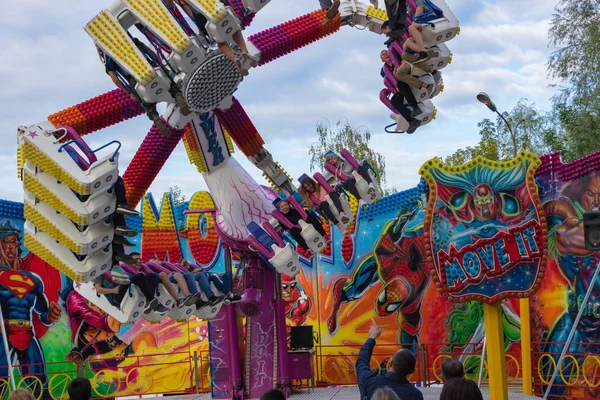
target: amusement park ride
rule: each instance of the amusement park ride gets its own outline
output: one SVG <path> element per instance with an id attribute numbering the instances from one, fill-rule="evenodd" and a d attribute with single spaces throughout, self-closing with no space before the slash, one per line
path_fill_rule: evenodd
<path id="1" fill-rule="evenodd" d="M 387 17 L 385 11 L 354 0 L 342 0 L 339 14 L 324 25 L 326 10 L 315 11 L 246 38 L 249 54 L 242 54 L 235 38 L 271 0 L 230 0 L 225 7 L 220 0 L 186 0 L 187 8 L 179 8 L 174 2 L 158 0 L 117 0 L 95 16 L 84 28 L 107 62 L 109 58 L 128 92 L 117 89 L 49 116 L 47 120 L 18 129 L 19 172 L 25 192 L 25 247 L 75 281 L 76 292 L 123 324 L 138 320 L 159 321 L 166 317 L 181 321 L 193 316 L 210 320 L 211 366 L 227 365 L 212 375 L 213 395 L 217 398 L 256 397 L 275 385 L 289 392 L 290 382 L 284 304 L 281 298 L 281 274 L 293 276 L 300 271 L 299 254 L 281 231 L 294 226 L 272 206 L 278 195 L 287 199 L 302 218 L 297 226 L 310 249 L 319 253 L 327 242 L 308 222 L 292 180 L 274 160 L 242 106 L 233 95 L 253 64 L 263 65 L 336 32 L 343 26 L 365 28 L 379 35 Z M 141 114 L 157 103 L 167 103 L 166 111 L 148 133 L 123 175 L 128 205 L 135 208 L 180 140 L 184 141 L 190 161 L 205 178 L 216 208 L 188 211 L 188 218 L 198 218 L 200 213 L 212 215 L 226 254 L 226 270 L 232 272 L 232 252 L 240 259 L 244 295 L 239 308 L 246 317 L 245 348 L 240 348 L 237 305 L 221 301 L 200 308 L 175 303 L 161 285 L 157 297 L 167 313 L 149 308 L 140 290 L 134 284 L 119 305 L 97 292 L 94 282 L 100 277 L 124 283 L 136 272 L 124 264 L 125 275 L 113 272 L 113 243 L 121 234 L 112 221 L 118 205 L 113 187 L 119 178 L 119 142 L 115 140 L 92 150 L 82 137 Z M 445 44 L 459 32 L 458 22 L 443 0 L 436 0 L 433 14 L 422 26 L 423 43 L 437 55 L 410 65 L 410 74 L 429 84 L 412 92 L 421 103 L 421 114 L 416 117 L 424 126 L 436 117 L 431 99 L 444 89 L 440 71 L 451 62 L 451 53 Z M 410 124 L 391 106 L 391 97 L 398 91 L 394 70 L 402 64 L 403 48 L 395 41 L 388 50 L 392 65 L 386 65 L 380 99 L 392 112 L 394 132 L 405 132 Z M 257 184 L 232 156 L 232 140 L 272 184 L 274 191 Z M 381 195 L 379 189 L 356 174 L 356 186 L 366 205 L 374 203 Z M 180 264 L 155 264 L 144 259 L 143 272 L 182 272 Z M 314 174 L 314 178 L 329 194 L 335 189 L 329 184 L 336 178 L 334 170 Z M 191 19 L 204 16 L 207 36 L 195 32 L 182 12 L 192 12 Z M 359 162 L 345 149 L 340 155 L 357 170 Z M 228 57 L 216 43 L 229 45 L 237 62 Z M 101 158 L 95 154 L 110 147 L 110 152 Z M 349 210 L 348 199 L 342 197 L 343 208 Z M 136 35 L 151 46 L 141 47 Z M 415 10 L 414 0 L 408 0 L 408 6 Z"/>

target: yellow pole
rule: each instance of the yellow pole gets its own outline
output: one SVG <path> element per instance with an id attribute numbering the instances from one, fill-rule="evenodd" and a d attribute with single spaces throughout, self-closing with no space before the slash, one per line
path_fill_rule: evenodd
<path id="1" fill-rule="evenodd" d="M 484 316 L 486 336 L 489 378 L 490 400 L 508 400 L 508 394 L 505 353 L 504 348 L 504 336 L 502 326 L 502 311 L 500 302 L 492 305 L 488 304 L 484 304 Z"/>
<path id="2" fill-rule="evenodd" d="M 521 338 L 522 375 L 523 383 L 523 393 L 529 395 L 533 395 L 532 379 L 531 337 L 530 314 L 530 303 L 528 298 L 521 298 L 520 303 Z"/>

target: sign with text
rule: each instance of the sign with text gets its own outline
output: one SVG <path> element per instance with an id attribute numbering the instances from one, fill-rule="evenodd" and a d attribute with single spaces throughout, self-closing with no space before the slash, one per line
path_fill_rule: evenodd
<path id="1" fill-rule="evenodd" d="M 203 159 L 204 165 L 209 173 L 224 164 L 225 160 L 230 157 L 228 145 L 220 123 L 216 115 L 212 112 L 199 114 L 190 122 Z"/>
<path id="2" fill-rule="evenodd" d="M 511 297 L 528 297 L 537 290 L 544 274 L 548 234 L 545 216 L 534 179 L 535 171 L 541 163 L 538 157 L 532 153 L 523 152 L 515 159 L 504 162 L 491 161 L 479 157 L 465 165 L 455 166 L 446 165 L 438 159 L 429 160 L 421 168 L 420 173 L 429 184 L 430 192 L 425 218 L 426 256 L 429 268 L 437 288 L 451 302 L 464 302 L 474 300 L 492 303 Z"/>

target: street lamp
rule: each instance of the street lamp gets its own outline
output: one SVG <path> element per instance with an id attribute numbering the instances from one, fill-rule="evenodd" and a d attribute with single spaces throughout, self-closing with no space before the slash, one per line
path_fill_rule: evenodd
<path id="1" fill-rule="evenodd" d="M 484 104 L 485 105 L 493 112 L 498 112 L 496 107 L 495 105 L 489 96 L 489 95 L 484 92 L 480 92 L 477 96 L 477 100 Z"/>
<path id="2" fill-rule="evenodd" d="M 496 106 L 488 94 L 484 92 L 481 92 L 476 96 L 478 101 L 487 106 L 489 110 L 496 113 L 502 119 L 509 130 L 511 137 L 513 145 L 513 158 L 516 158 L 517 154 L 516 131 L 520 124 L 532 118 L 536 115 L 536 111 L 530 108 L 523 118 L 519 121 L 514 130 L 510 124 L 506 119 L 503 114 L 499 113 Z"/>

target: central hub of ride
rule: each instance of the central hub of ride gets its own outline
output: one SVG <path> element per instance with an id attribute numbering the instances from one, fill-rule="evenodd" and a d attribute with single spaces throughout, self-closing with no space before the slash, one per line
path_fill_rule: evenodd
<path id="1" fill-rule="evenodd" d="M 187 75 L 183 83 L 184 94 L 188 105 L 191 110 L 202 113 L 210 111 L 217 107 L 220 102 L 227 97 L 233 94 L 242 79 L 242 77 L 235 64 L 222 54 L 218 54 L 209 58 L 192 73 Z"/>

